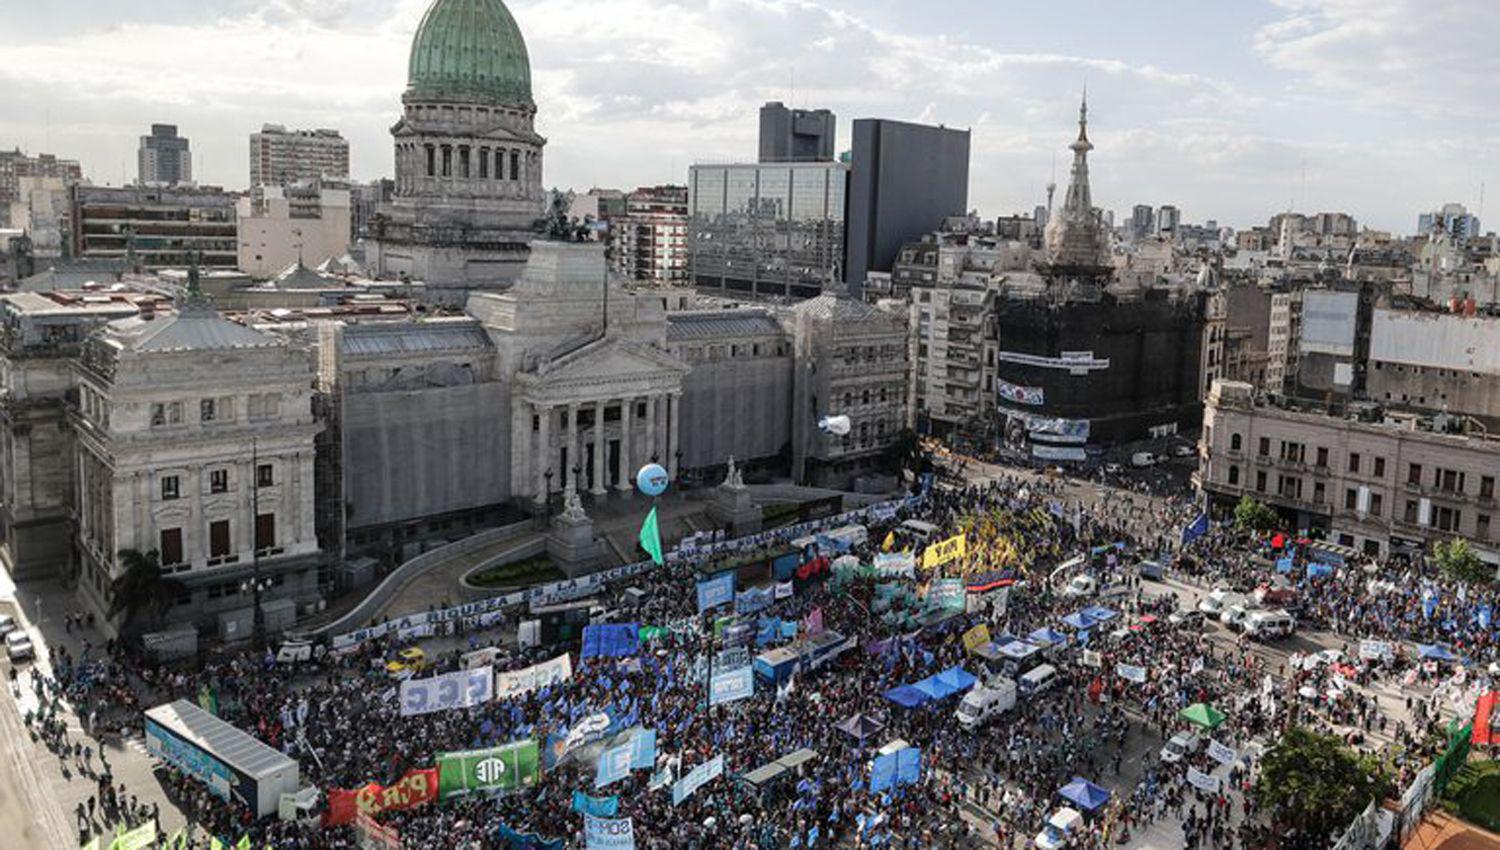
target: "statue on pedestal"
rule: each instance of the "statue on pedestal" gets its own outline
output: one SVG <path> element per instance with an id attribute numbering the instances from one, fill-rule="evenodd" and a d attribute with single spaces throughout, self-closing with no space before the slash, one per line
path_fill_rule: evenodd
<path id="1" fill-rule="evenodd" d="M 733 489 L 740 489 L 745 487 L 742 474 L 737 467 L 734 457 L 731 455 L 728 459 L 725 479 L 721 486 Z"/>

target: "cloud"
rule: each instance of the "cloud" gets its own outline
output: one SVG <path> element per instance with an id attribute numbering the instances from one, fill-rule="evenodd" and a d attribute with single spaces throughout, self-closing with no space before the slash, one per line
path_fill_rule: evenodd
<path id="1" fill-rule="evenodd" d="M 948 34 L 934 34 L 934 22 L 903 4 L 882 4 L 882 17 L 833 8 L 834 0 L 507 0 L 528 42 L 549 184 L 579 188 L 684 182 L 691 162 L 754 156 L 757 108 L 768 99 L 835 110 L 840 119 L 839 146 L 848 147 L 850 119 L 882 116 L 972 129 L 971 204 L 988 216 L 1026 210 L 1041 202 L 1054 165 L 1065 183 L 1079 89 L 1088 82 L 1096 201 L 1123 212 L 1135 203 L 1177 203 L 1188 217 L 1251 224 L 1286 206 L 1290 176 L 1308 165 L 1307 203 L 1395 226 L 1496 167 L 1496 155 L 1473 117 L 1478 88 L 1499 69 L 1487 51 L 1475 49 L 1483 12 L 1453 0 L 1414 4 L 1368 0 L 1276 0 L 1281 18 L 1256 32 L 1248 49 L 1227 37 L 1224 45 L 1282 70 L 1290 85 L 1280 92 L 1260 77 L 1221 78 L 1160 59 L 1154 64 L 1126 61 L 1105 45 L 1077 55 L 1047 49 L 1003 50 L 974 40 L 956 17 Z M 200 179 L 241 188 L 247 179 L 247 136 L 265 122 L 338 128 L 350 139 L 353 176 L 364 179 L 391 174 L 390 127 L 399 115 L 410 39 L 430 0 L 156 0 L 139 10 L 101 0 L 57 0 L 69 27 L 34 26 L 18 33 L 0 73 L 0 143 L 80 157 L 96 180 L 133 176 L 136 139 L 152 121 L 176 122 L 192 140 Z M 1395 118 L 1389 132 L 1368 131 L 1385 91 L 1399 108 L 1436 103 L 1450 118 L 1438 129 Z M 1350 130 L 1355 112 L 1365 115 L 1365 133 Z M 168 5 L 192 14 L 156 14 Z"/>
<path id="2" fill-rule="evenodd" d="M 1500 55 L 1494 47 L 1500 36 L 1500 17 L 1492 0 L 1273 0 L 1282 17 L 1257 31 L 1253 40 L 1254 50 L 1273 66 L 1297 74 L 1296 83 L 1309 82 L 1320 94 L 1354 101 L 1370 108 L 1411 110 L 1426 116 L 1491 117 L 1491 81 L 1500 75 Z"/>

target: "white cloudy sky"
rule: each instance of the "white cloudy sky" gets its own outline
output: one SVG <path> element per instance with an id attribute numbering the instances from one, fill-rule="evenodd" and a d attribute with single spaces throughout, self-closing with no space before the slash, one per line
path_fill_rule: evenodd
<path id="1" fill-rule="evenodd" d="M 1079 89 L 1090 88 L 1095 202 L 1124 214 L 1134 203 L 1177 203 L 1187 220 L 1249 225 L 1285 208 L 1349 211 L 1369 225 L 1411 232 L 1418 211 L 1449 200 L 1478 206 L 1485 181 L 1500 207 L 1500 165 L 1493 81 L 1500 77 L 1500 2 L 1492 0 L 1062 0 L 572 0 L 509 0 L 531 51 L 550 184 L 576 188 L 682 182 L 691 161 L 754 156 L 757 107 L 768 98 L 836 111 L 842 150 L 854 117 L 888 117 L 972 128 L 971 205 L 987 215 L 1030 210 L 1042 197 L 1055 158 L 1063 181 Z M 340 128 L 350 141 L 356 179 L 391 174 L 389 127 L 397 117 L 410 38 L 427 0 L 0 0 L 0 145 L 77 156 L 98 183 L 133 178 L 136 139 L 152 121 L 177 123 L 192 140 L 199 180 L 241 188 L 247 181 L 248 134 L 264 122 Z"/>

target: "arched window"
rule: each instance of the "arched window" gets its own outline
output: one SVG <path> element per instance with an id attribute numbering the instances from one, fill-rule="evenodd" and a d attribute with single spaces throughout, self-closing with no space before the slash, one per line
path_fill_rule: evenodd
<path id="1" fill-rule="evenodd" d="M 470 148 L 466 144 L 458 147 L 459 157 L 459 171 L 458 176 L 462 178 L 470 178 Z"/>
<path id="2" fill-rule="evenodd" d="M 862 394 L 862 404 L 866 405 L 870 404 L 871 396 L 869 389 L 865 389 Z"/>
<path id="3" fill-rule="evenodd" d="M 499 180 L 504 179 L 504 150 L 497 148 L 494 152 L 494 160 L 493 175 L 494 179 Z"/>
<path id="4" fill-rule="evenodd" d="M 1230 449 L 1233 451 L 1237 451 L 1241 450 L 1242 444 L 1242 438 L 1240 433 L 1233 433 L 1231 436 Z"/>
<path id="5" fill-rule="evenodd" d="M 520 180 L 519 151 L 513 150 L 510 153 L 510 180 Z"/>
<path id="6" fill-rule="evenodd" d="M 429 143 L 425 145 L 426 161 L 426 177 L 434 177 L 436 172 L 435 157 L 435 146 Z"/>
<path id="7" fill-rule="evenodd" d="M 451 145 L 441 145 L 442 161 L 441 177 L 451 177 L 452 173 L 453 157 L 452 158 L 453 151 Z"/>
<path id="8" fill-rule="evenodd" d="M 1228 472 L 1228 483 L 1233 486 L 1239 484 L 1239 469 L 1237 465 L 1230 465 Z"/>
<path id="9" fill-rule="evenodd" d="M 478 154 L 478 177 L 481 179 L 487 179 L 489 174 L 490 153 L 488 148 L 480 147 Z"/>

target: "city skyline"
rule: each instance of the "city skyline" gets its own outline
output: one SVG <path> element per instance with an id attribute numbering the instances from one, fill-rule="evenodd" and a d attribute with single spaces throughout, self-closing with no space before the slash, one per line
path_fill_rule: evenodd
<path id="1" fill-rule="evenodd" d="M 1419 213 L 1456 200 L 1483 217 L 1481 186 L 1500 171 L 1485 139 L 1496 123 L 1483 109 L 1482 82 L 1500 63 L 1486 49 L 1496 31 L 1479 2 L 1428 3 L 1285 0 L 1206 10 L 1163 2 L 1135 15 L 1088 14 L 1097 4 L 1025 9 L 1024 16 L 965 2 L 937 21 L 893 0 L 722 0 L 686 9 L 658 0 L 576 3 L 518 0 L 509 4 L 526 35 L 535 75 L 538 130 L 549 139 L 545 185 L 579 189 L 683 182 L 692 162 L 754 159 L 757 107 L 770 99 L 838 114 L 838 151 L 849 149 L 851 120 L 867 116 L 937 123 L 973 130 L 970 204 L 986 217 L 1026 211 L 1043 202 L 1049 178 L 1064 183 L 1078 89 L 1090 88 L 1096 203 L 1123 216 L 1136 203 L 1177 205 L 1186 221 L 1250 226 L 1284 209 L 1349 212 L 1364 225 L 1411 234 Z M 0 75 L 0 145 L 81 159 L 87 176 L 100 184 L 132 179 L 135 141 L 153 122 L 176 123 L 193 144 L 195 174 L 202 182 L 244 188 L 249 136 L 265 122 L 338 128 L 349 139 L 352 178 L 391 177 L 389 136 L 406 78 L 406 48 L 427 0 L 326 3 L 162 0 L 123 10 L 94 0 L 66 0 L 41 11 L 0 10 L 0 25 L 13 35 L 13 61 Z"/>

